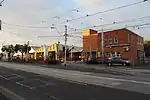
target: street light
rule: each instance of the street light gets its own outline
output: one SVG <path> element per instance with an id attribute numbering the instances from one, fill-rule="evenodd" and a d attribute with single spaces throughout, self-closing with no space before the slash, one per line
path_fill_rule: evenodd
<path id="1" fill-rule="evenodd" d="M 57 56 L 58 60 L 60 60 L 59 57 L 60 52 L 59 54 L 59 48 L 60 44 L 59 46 L 60 42 L 58 40 L 57 49 Z"/>

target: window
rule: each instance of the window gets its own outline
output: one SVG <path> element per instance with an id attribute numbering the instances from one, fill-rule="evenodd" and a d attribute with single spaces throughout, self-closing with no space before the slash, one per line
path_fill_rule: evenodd
<path id="1" fill-rule="evenodd" d="M 114 39 L 114 43 L 118 43 L 118 38 L 116 36 Z"/>
<path id="2" fill-rule="evenodd" d="M 108 39 L 104 39 L 104 45 L 106 46 L 108 41 L 106 40 Z"/>
<path id="3" fill-rule="evenodd" d="M 113 44 L 113 43 L 112 39 L 109 39 L 109 44 Z"/>
<path id="4" fill-rule="evenodd" d="M 119 52 L 117 52 L 117 57 L 121 57 L 121 53 Z"/>
<path id="5" fill-rule="evenodd" d="M 124 47 L 124 51 L 127 52 L 129 51 L 129 47 Z"/>
<path id="6" fill-rule="evenodd" d="M 106 52 L 106 56 L 109 56 L 109 54 L 110 53 Z"/>
<path id="7" fill-rule="evenodd" d="M 128 43 L 130 43 L 130 34 L 128 34 Z"/>
<path id="8" fill-rule="evenodd" d="M 115 57 L 115 52 L 111 52 L 111 57 Z"/>

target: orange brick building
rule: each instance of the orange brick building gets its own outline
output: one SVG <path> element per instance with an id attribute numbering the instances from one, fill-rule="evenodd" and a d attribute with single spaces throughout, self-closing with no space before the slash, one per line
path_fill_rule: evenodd
<path id="1" fill-rule="evenodd" d="M 128 59 L 132 61 L 132 63 L 136 64 L 140 64 L 144 63 L 144 44 L 143 46 L 144 42 L 143 37 L 142 37 L 131 31 L 127 29 L 117 29 L 119 30 L 107 31 L 109 32 L 104 32 L 104 56 L 107 57 L 120 57 L 126 59 Z M 101 33 L 98 33 L 97 31 L 90 29 L 83 31 L 83 47 L 84 57 L 87 58 L 92 58 L 101 59 L 102 57 L 102 53 L 101 42 L 102 40 Z"/>

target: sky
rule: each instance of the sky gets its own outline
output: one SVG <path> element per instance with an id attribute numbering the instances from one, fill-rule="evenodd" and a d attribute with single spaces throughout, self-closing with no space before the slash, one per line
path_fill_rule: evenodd
<path id="1" fill-rule="evenodd" d="M 150 9 L 150 1 L 139 4 L 125 8 L 120 9 L 109 12 L 104 13 L 77 20 L 62 24 L 61 22 L 63 22 L 70 19 L 75 18 L 102 11 L 120 6 L 126 5 L 142 0 L 5 0 L 2 7 L 0 7 L 0 20 L 5 23 L 2 26 L 2 31 L 0 31 L 0 43 L 1 43 L 5 41 L 5 44 L 10 44 L 23 43 L 23 44 L 30 40 L 30 45 L 41 45 L 45 44 L 49 45 L 55 42 L 56 42 L 60 41 L 63 45 L 64 43 L 64 37 L 60 37 L 60 34 L 63 35 L 65 30 L 64 25 L 68 25 L 68 32 L 73 31 L 72 36 L 68 37 L 68 45 L 71 45 L 82 46 L 82 40 L 80 36 L 83 34 L 79 31 L 75 33 L 79 33 L 77 34 L 73 34 L 75 29 L 87 29 L 87 27 L 97 25 L 105 24 L 109 24 L 117 21 L 133 19 L 139 18 L 147 16 L 150 16 L 149 10 L 147 9 Z M 125 23 L 117 25 L 113 25 L 102 27 L 94 28 L 99 31 L 103 29 L 116 29 L 125 27 L 125 25 L 130 26 L 131 25 L 150 23 L 150 17 L 148 18 L 143 20 L 130 23 Z M 143 26 L 146 28 L 130 28 L 130 30 L 144 37 L 144 39 L 148 40 L 149 39 L 150 41 L 150 26 Z M 38 36 L 50 36 L 46 38 L 39 37 L 38 39 Z M 23 27 L 13 26 L 16 25 L 26 26 L 28 27 Z M 50 29 L 51 25 L 55 27 L 55 29 Z M 29 28 L 31 27 L 45 27 L 43 28 Z M 13 25 L 8 25 L 8 24 L 12 24 Z M 57 32 L 59 31 L 60 33 Z"/>

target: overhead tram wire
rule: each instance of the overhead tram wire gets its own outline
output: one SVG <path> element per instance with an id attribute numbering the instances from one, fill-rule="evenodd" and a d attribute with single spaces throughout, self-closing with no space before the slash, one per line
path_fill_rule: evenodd
<path id="1" fill-rule="evenodd" d="M 7 25 L 19 27 L 28 28 L 39 28 L 37 29 L 41 28 L 39 29 L 51 28 L 49 26 L 45 27 L 33 26 L 28 26 L 15 24 L 11 24 L 6 22 L 2 22 L 2 23 Z"/>
<path id="2" fill-rule="evenodd" d="M 2 6 L 2 3 L 6 0 L 2 0 L 1 2 L 0 0 L 0 6 Z"/>
<path id="3" fill-rule="evenodd" d="M 144 0 L 140 1 L 126 5 L 117 7 L 110 9 L 104 11 L 91 14 L 87 14 L 87 15 L 75 18 L 71 19 L 65 21 L 60 23 L 61 24 L 73 21 L 81 19 L 88 17 L 94 16 L 100 14 L 112 11 L 124 8 L 128 7 L 139 4 L 149 1 L 147 0 Z"/>
<path id="4" fill-rule="evenodd" d="M 103 29 L 104 33 L 106 31 L 111 31 L 125 28 L 140 28 L 141 26 L 141 29 L 143 25 L 144 26 L 150 25 L 150 23 L 143 23 L 145 24 L 140 24 L 127 26 L 120 28 L 119 28 L 113 29 L 115 28 L 107 29 Z M 77 38 L 81 39 L 84 37 L 80 36 L 71 35 L 67 36 L 73 39 L 73 40 L 77 40 Z M 38 36 L 38 38 L 43 38 L 54 37 L 58 38 L 56 37 L 62 37 L 60 36 Z M 102 30 L 97 30 L 100 31 Z M 80 31 L 80 33 L 81 33 L 81 32 Z M 84 40 L 82 40 L 82 41 L 83 41 Z"/>
<path id="5" fill-rule="evenodd" d="M 88 17 L 94 16 L 100 14 L 112 11 L 124 8 L 129 7 L 135 5 L 140 4 L 149 0 L 143 0 L 141 1 L 140 1 L 126 5 L 117 7 L 110 9 L 104 11 L 91 14 L 87 14 L 87 15 L 75 18 L 71 19 L 65 21 L 60 23 L 61 24 L 73 21 L 81 19 Z"/>
<path id="6" fill-rule="evenodd" d="M 119 9 L 131 6 L 142 3 L 147 1 L 149 0 L 144 0 L 130 4 L 122 6 L 117 7 L 115 8 L 109 9 L 104 11 L 91 14 L 88 15 L 88 14 L 85 16 L 80 17 L 73 19 L 64 21 L 67 22 L 69 22 L 75 20 L 87 17 L 92 16 L 103 13 L 108 12 Z M 41 28 L 39 29 L 51 28 L 49 26 L 45 27 L 41 27 L 31 26 L 20 25 L 10 24 L 5 22 L 3 23 L 8 25 L 20 27 L 31 28 Z M 108 25 L 110 24 L 105 24 Z M 97 26 L 92 26 L 95 27 Z M 61 33 L 61 32 L 60 31 L 60 33 Z M 64 33 L 64 32 L 63 31 L 63 33 Z"/>
<path id="7" fill-rule="evenodd" d="M 119 24 L 130 22 L 133 22 L 145 20 L 146 18 L 150 18 L 150 16 L 144 16 L 142 17 L 137 18 L 126 20 L 116 21 L 115 20 L 113 24 L 113 22 L 111 23 L 106 24 L 96 25 L 85 27 L 87 28 L 91 28 L 101 26 L 106 26 L 110 25 Z M 24 25 L 14 24 L 8 23 L 3 21 L 2 24 L 6 25 L 4 24 L 11 26 L 21 27 L 26 28 L 33 28 L 46 29 L 51 27 L 49 26 L 42 27 L 40 26 L 28 26 Z M 81 29 L 75 29 L 75 31 L 79 30 Z M 71 31 L 70 31 L 68 32 L 73 32 Z M 62 33 L 61 31 L 60 33 Z"/>
<path id="8" fill-rule="evenodd" d="M 81 31 L 85 29 L 94 28 L 107 26 L 112 25 L 114 25 L 126 23 L 131 23 L 129 22 L 133 23 L 132 22 L 142 21 L 150 18 L 150 16 L 145 16 L 137 18 L 127 20 L 115 21 L 111 23 L 98 25 L 94 25 L 79 29 L 75 29 L 74 31 L 68 31 L 68 34 L 76 34 L 80 33 L 76 31 Z M 6 24 L 7 25 L 19 27 L 26 28 L 42 29 L 48 29 L 51 27 L 49 26 L 44 27 L 36 26 L 38 27 L 32 26 L 28 26 L 16 24 L 12 24 L 5 22 L 3 22 L 4 26 Z M 59 32 L 57 28 L 56 27 L 56 31 L 60 34 L 65 32 Z M 72 33 L 73 32 L 75 33 Z"/>
<path id="9" fill-rule="evenodd" d="M 47 27 L 43 27 L 37 26 L 39 27 L 32 26 L 28 26 L 15 24 L 11 24 L 4 22 L 2 23 L 4 24 L 13 26 L 20 27 L 28 28 L 32 28 L 36 29 L 34 28 L 38 29 L 42 29 L 40 28 L 45 29 L 52 28 L 48 26 Z M 63 36 L 58 30 L 56 27 L 54 28 L 60 36 Z"/>
<path id="10" fill-rule="evenodd" d="M 125 27 L 119 28 L 114 29 L 114 28 L 107 29 L 103 29 L 103 31 L 110 31 L 124 28 L 139 28 L 137 27 L 141 28 L 139 27 L 144 26 L 150 25 L 150 23 L 146 23 L 142 24 L 130 25 L 131 26 L 126 25 Z M 81 37 L 79 36 L 75 36 L 78 34 L 82 34 L 82 31 L 81 33 L 82 29 L 80 32 L 71 33 L 70 37 L 71 35 L 75 37 Z M 96 27 L 100 27 L 102 26 L 98 26 Z M 97 30 L 100 31 L 102 30 Z"/>
<path id="11" fill-rule="evenodd" d="M 113 28 L 107 29 L 103 29 L 104 33 L 106 31 L 111 31 L 119 29 L 128 28 L 136 28 L 140 27 L 138 28 L 142 27 L 146 26 L 145 27 L 150 25 L 150 21 L 149 23 L 140 24 L 132 25 L 127 26 L 129 25 L 127 25 L 123 27 L 119 28 Z M 79 34 L 83 32 L 81 32 L 76 32 L 76 34 Z M 70 34 L 73 35 L 73 34 L 74 33 Z M 76 37 L 75 34 L 74 37 Z M 102 30 L 97 30 L 100 31 Z M 78 35 L 77 37 L 79 37 Z"/>
<path id="12" fill-rule="evenodd" d="M 141 21 L 149 19 L 150 17 L 150 16 L 143 16 L 145 17 L 141 17 L 127 20 L 115 21 L 111 23 L 98 25 L 89 26 L 81 29 L 75 29 L 78 30 L 76 31 L 70 31 L 69 33 L 73 34 L 75 34 L 70 32 L 76 32 L 77 34 L 79 33 L 77 31 L 83 31 L 81 30 L 87 29 L 94 28 L 107 26 L 112 25 L 114 25 L 126 23 L 130 23 L 134 22 Z M 146 18 L 147 18 L 148 19 L 146 19 Z"/>

